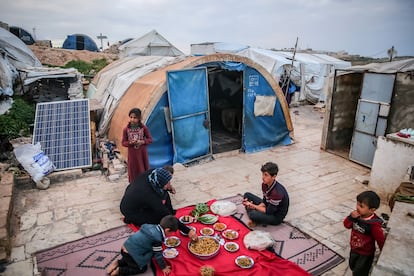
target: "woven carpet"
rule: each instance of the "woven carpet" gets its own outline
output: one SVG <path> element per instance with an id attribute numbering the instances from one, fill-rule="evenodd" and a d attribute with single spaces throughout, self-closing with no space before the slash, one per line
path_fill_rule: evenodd
<path id="1" fill-rule="evenodd" d="M 42 276 L 101 276 L 107 275 L 105 270 L 110 265 L 113 260 L 120 258 L 120 250 L 123 243 L 133 232 L 127 225 L 125 225 L 95 235 L 61 245 L 35 253 L 35 257 L 38 271 Z M 139 275 L 147 276 L 154 275 L 150 265 L 146 273 Z"/>
<path id="2" fill-rule="evenodd" d="M 270 233 L 275 241 L 273 248 L 273 251 L 279 256 L 295 263 L 308 272 L 313 275 L 320 275 L 343 262 L 345 259 L 341 256 L 326 246 L 295 227 L 284 221 L 281 225 L 275 226 L 270 225 L 266 226 L 256 226 L 253 230 L 262 230 Z M 242 204 L 243 199 L 241 195 L 236 195 L 236 196 L 224 199 L 235 203 L 237 207 L 237 211 L 233 216 L 242 222 L 247 226 L 248 218 L 245 208 Z"/>

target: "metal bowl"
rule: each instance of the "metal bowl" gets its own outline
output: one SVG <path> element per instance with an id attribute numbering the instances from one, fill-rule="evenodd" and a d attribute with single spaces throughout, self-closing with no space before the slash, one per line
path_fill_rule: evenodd
<path id="1" fill-rule="evenodd" d="M 198 236 L 198 241 L 194 242 L 195 241 L 190 241 L 188 244 L 188 248 L 189 252 L 198 258 L 203 260 L 207 260 L 212 258 L 219 254 L 220 249 L 220 245 L 219 242 L 216 238 L 209 236 Z M 196 243 L 206 243 L 210 244 L 212 248 L 210 252 L 204 253 L 199 252 L 197 251 L 198 247 L 194 247 Z"/>

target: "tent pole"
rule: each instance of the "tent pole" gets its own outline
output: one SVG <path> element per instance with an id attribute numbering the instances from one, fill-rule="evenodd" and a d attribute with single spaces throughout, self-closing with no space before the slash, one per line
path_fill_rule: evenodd
<path id="1" fill-rule="evenodd" d="M 297 48 L 298 41 L 298 37 L 297 37 L 294 50 L 293 54 L 291 67 L 289 71 L 289 73 L 287 85 L 285 91 L 285 97 L 287 96 L 289 88 L 290 82 L 291 73 L 293 66 L 296 52 Z"/>

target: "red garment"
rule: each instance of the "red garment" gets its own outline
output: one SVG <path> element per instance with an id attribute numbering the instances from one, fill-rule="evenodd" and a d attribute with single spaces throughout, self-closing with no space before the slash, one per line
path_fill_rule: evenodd
<path id="1" fill-rule="evenodd" d="M 351 249 L 352 251 L 361 255 L 369 256 L 375 254 L 375 241 L 378 245 L 381 250 L 382 250 L 385 240 L 385 236 L 381 226 L 382 226 L 382 221 L 375 213 L 372 216 L 366 219 L 357 218 L 353 218 L 350 216 L 346 217 L 344 221 L 344 226 L 348 229 L 352 228 L 350 242 Z"/>
<path id="2" fill-rule="evenodd" d="M 276 256 L 275 254 L 267 250 L 259 251 L 247 249 L 243 243 L 243 238 L 250 230 L 241 223 L 231 216 L 225 217 L 219 216 L 219 222 L 225 223 L 228 229 L 238 230 L 239 236 L 235 241 L 239 244 L 240 249 L 233 253 L 228 252 L 221 246 L 220 251 L 218 255 L 209 260 L 201 260 L 191 254 L 188 250 L 189 237 L 183 235 L 178 231 L 172 235 L 180 237 L 181 243 L 177 248 L 179 252 L 178 256 L 173 259 L 166 259 L 167 264 L 171 266 L 172 271 L 168 276 L 188 276 L 199 275 L 200 266 L 209 265 L 215 269 L 217 275 L 237 275 L 238 272 L 241 275 L 255 276 L 259 275 L 261 276 L 294 275 L 311 275 L 294 263 Z M 253 267 L 248 269 L 239 268 L 235 263 L 235 258 L 241 255 L 247 255 L 253 258 L 255 263 Z M 189 215 L 194 206 L 190 206 L 178 209 L 176 215 L 179 219 L 182 215 Z M 198 222 L 189 224 L 197 228 L 197 233 L 200 233 L 200 228 L 207 226 Z M 163 276 L 162 270 L 156 265 L 156 275 Z M 209 205 L 215 201 L 209 201 Z M 136 226 L 132 228 L 136 231 Z"/>
<path id="3" fill-rule="evenodd" d="M 127 159 L 128 167 L 128 176 L 130 184 L 137 176 L 150 169 L 149 163 L 149 159 L 148 155 L 147 146 L 152 143 L 152 137 L 148 128 L 143 124 L 137 128 L 131 128 L 129 123 L 123 130 L 122 143 L 123 147 L 128 147 L 128 161 Z M 143 140 L 146 142 L 139 146 L 131 144 L 129 142 L 133 140 Z"/>

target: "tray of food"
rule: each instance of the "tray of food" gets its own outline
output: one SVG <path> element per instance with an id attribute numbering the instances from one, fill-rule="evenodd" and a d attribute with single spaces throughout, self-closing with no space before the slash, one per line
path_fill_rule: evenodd
<path id="1" fill-rule="evenodd" d="M 222 232 L 222 236 L 227 239 L 229 240 L 233 240 L 238 238 L 239 236 L 239 235 L 238 231 L 231 229 L 227 229 Z"/>
<path id="2" fill-rule="evenodd" d="M 220 232 L 225 230 L 227 227 L 227 225 L 221 222 L 216 222 L 213 226 L 214 230 L 219 231 L 220 231 Z"/>
<path id="3" fill-rule="evenodd" d="M 168 247 L 172 248 L 173 247 L 178 247 L 180 245 L 181 241 L 177 236 L 170 236 L 166 238 L 164 242 L 165 246 Z"/>
<path id="4" fill-rule="evenodd" d="M 219 241 L 215 238 L 210 236 L 199 236 L 197 241 L 190 241 L 188 244 L 188 248 L 189 252 L 198 258 L 204 260 L 210 259 L 214 257 L 219 253 L 220 247 Z"/>
<path id="5" fill-rule="evenodd" d="M 253 267 L 254 263 L 254 261 L 251 257 L 243 255 L 239 256 L 235 259 L 236 266 L 237 265 L 242 268 L 249 268 Z"/>
<path id="6" fill-rule="evenodd" d="M 204 236 L 210 236 L 214 234 L 214 229 L 213 229 L 209 227 L 204 227 L 200 229 L 200 234 Z"/>
<path id="7" fill-rule="evenodd" d="M 239 250 L 239 245 L 235 242 L 226 242 L 224 245 L 225 250 L 229 251 L 230 252 L 235 252 Z"/>
<path id="8" fill-rule="evenodd" d="M 211 204 L 210 208 L 212 212 L 218 215 L 223 216 L 228 216 L 232 215 L 237 212 L 237 207 L 235 203 L 229 201 L 223 200 L 219 201 L 217 201 Z"/>
<path id="9" fill-rule="evenodd" d="M 218 216 L 211 214 L 205 214 L 198 217 L 198 221 L 204 224 L 213 224 L 217 222 L 218 220 Z"/>
<path id="10" fill-rule="evenodd" d="M 188 224 L 194 222 L 194 217 L 187 215 L 183 215 L 185 216 L 181 216 L 179 219 L 180 222 L 184 224 Z"/>
<path id="11" fill-rule="evenodd" d="M 164 257 L 169 259 L 174 258 L 178 256 L 179 252 L 176 248 L 167 248 L 163 251 L 163 255 Z"/>

